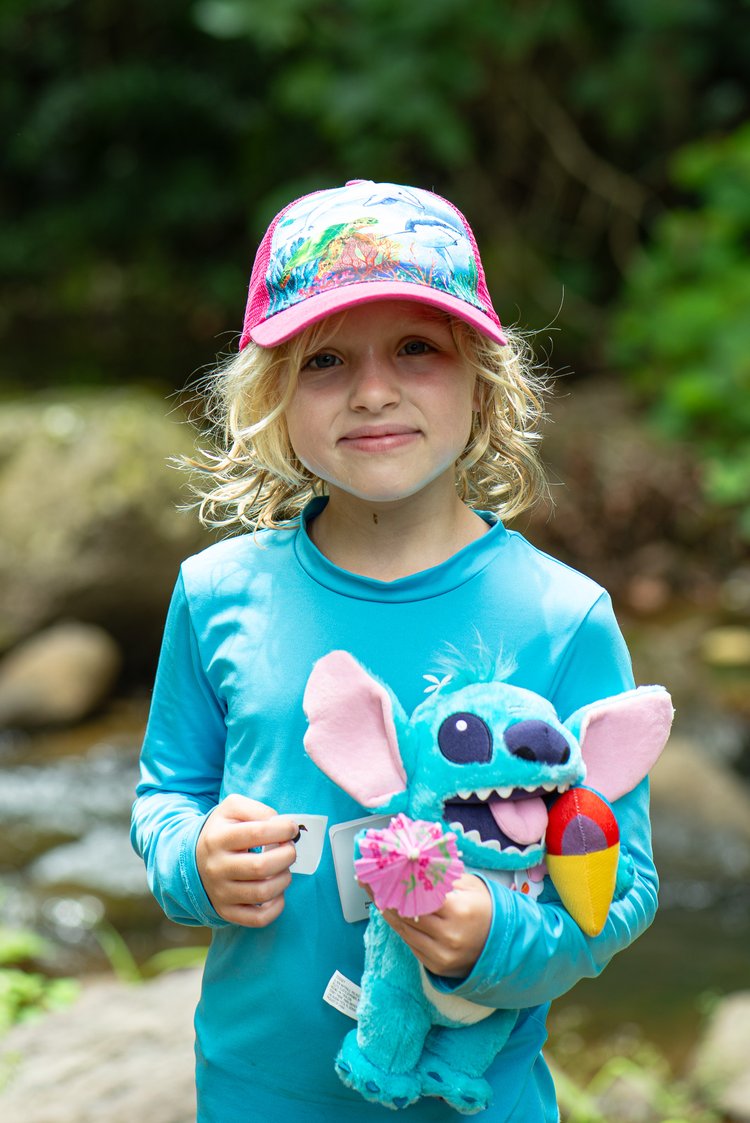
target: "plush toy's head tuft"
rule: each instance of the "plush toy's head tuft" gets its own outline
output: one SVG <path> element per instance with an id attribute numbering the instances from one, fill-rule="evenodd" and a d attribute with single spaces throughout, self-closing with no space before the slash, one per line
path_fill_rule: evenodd
<path id="1" fill-rule="evenodd" d="M 578 742 L 559 720 L 552 706 L 537 694 L 493 680 L 437 692 L 420 705 L 412 716 L 407 733 L 413 762 L 409 788 L 409 813 L 417 818 L 439 820 L 456 832 L 464 860 L 472 867 L 488 869 L 525 869 L 536 865 L 543 859 L 548 807 L 555 797 L 584 779 L 585 771 Z"/>

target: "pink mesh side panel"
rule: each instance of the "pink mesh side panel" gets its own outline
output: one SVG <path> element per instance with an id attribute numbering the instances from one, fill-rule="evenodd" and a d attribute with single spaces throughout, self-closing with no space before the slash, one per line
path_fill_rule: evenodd
<path id="1" fill-rule="evenodd" d="M 244 317 L 242 334 L 239 346 L 241 350 L 249 341 L 252 328 L 264 320 L 270 303 L 270 298 L 266 283 L 266 278 L 271 258 L 273 237 L 277 225 L 287 212 L 305 200 L 323 192 L 315 191 L 296 199 L 281 210 L 272 222 L 261 242 L 254 261 L 248 292 L 248 298 Z"/>
<path id="2" fill-rule="evenodd" d="M 471 245 L 474 258 L 478 272 L 477 294 L 488 313 L 493 319 L 497 319 L 487 285 L 484 271 L 477 243 L 471 227 L 462 212 L 452 203 L 446 199 L 446 203 L 454 212 L 461 222 Z"/>

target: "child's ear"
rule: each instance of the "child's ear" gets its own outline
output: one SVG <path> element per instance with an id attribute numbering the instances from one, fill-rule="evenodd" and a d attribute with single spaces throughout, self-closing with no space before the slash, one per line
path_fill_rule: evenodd
<path id="1" fill-rule="evenodd" d="M 316 662 L 307 684 L 302 705 L 310 723 L 304 739 L 305 750 L 322 771 L 345 791 L 365 807 L 374 808 L 385 805 L 393 796 L 405 791 L 407 780 L 400 753 L 394 719 L 394 709 L 406 721 L 389 691 L 371 675 L 346 651 L 334 651 Z"/>
<path id="2" fill-rule="evenodd" d="M 635 689 L 581 708 L 564 723 L 578 738 L 586 768 L 585 784 L 612 801 L 632 790 L 648 773 L 668 741 L 674 712 L 670 694 L 661 686 L 648 686 Z"/>

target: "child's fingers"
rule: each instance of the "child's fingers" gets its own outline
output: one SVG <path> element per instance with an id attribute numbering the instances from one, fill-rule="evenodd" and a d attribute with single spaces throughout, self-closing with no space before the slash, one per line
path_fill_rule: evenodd
<path id="1" fill-rule="evenodd" d="M 261 802 L 239 794 L 235 793 L 227 796 L 219 806 L 224 818 L 241 822 L 263 821 L 277 815 L 276 810 Z"/>
<path id="2" fill-rule="evenodd" d="M 229 908 L 222 913 L 225 919 L 240 926 L 251 928 L 262 928 L 271 924 L 283 911 L 285 902 L 283 895 L 276 897 L 269 901 L 255 905 L 236 905 Z"/>
<path id="3" fill-rule="evenodd" d="M 228 903 L 235 906 L 263 905 L 283 894 L 291 882 L 291 875 L 287 869 L 273 876 L 260 880 L 252 880 L 232 882 L 227 886 Z"/>
<path id="4" fill-rule="evenodd" d="M 383 917 L 428 969 L 438 975 L 461 977 L 469 973 L 482 952 L 490 927 L 492 912 L 492 900 L 486 885 L 473 875 L 467 875 L 458 882 L 447 896 L 440 909 L 417 920 L 407 917 L 401 917 L 393 910 L 384 910 Z"/>
<path id="5" fill-rule="evenodd" d="M 263 821 L 241 822 L 229 822 L 225 824 L 222 840 L 225 849 L 239 852 L 251 850 L 258 847 L 277 845 L 291 841 L 298 833 L 299 827 L 291 815 L 276 815 Z"/>
<path id="6" fill-rule="evenodd" d="M 238 881 L 250 881 L 266 879 L 288 870 L 296 859 L 296 849 L 290 841 L 254 853 L 250 852 L 233 852 L 226 857 L 224 873 L 229 880 Z"/>

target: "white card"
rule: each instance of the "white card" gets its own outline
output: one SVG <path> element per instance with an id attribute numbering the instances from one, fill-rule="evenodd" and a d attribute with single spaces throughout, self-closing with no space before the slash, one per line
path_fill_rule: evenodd
<path id="1" fill-rule="evenodd" d="M 364 889 L 358 884 L 354 869 L 354 839 L 360 830 L 370 827 L 376 828 L 386 826 L 394 816 L 388 815 L 371 815 L 355 820 L 333 825 L 329 830 L 335 870 L 343 915 L 346 921 L 352 923 L 360 920 L 367 919 L 372 901 Z"/>
<path id="2" fill-rule="evenodd" d="M 328 819 L 326 815 L 306 814 L 292 812 L 290 816 L 298 822 L 299 830 L 298 837 L 294 840 L 297 856 L 295 861 L 290 868 L 291 874 L 299 874 L 310 875 L 315 873 L 321 859 Z"/>

